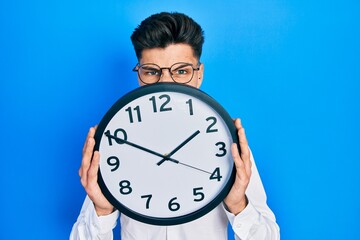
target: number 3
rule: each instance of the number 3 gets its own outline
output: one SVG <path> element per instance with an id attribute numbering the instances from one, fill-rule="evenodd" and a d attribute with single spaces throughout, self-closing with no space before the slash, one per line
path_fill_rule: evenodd
<path id="1" fill-rule="evenodd" d="M 226 148 L 226 144 L 223 142 L 218 142 L 214 145 L 219 146 L 220 144 L 219 151 L 220 149 L 221 153 L 216 153 L 217 158 L 218 157 L 222 157 L 225 156 L 227 152 L 225 146 Z"/>

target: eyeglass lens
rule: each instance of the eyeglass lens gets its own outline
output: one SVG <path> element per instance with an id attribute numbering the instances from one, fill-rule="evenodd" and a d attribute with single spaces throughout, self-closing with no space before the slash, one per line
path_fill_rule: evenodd
<path id="1" fill-rule="evenodd" d="M 194 70 L 191 64 L 187 63 L 177 63 L 173 65 L 172 65 L 169 70 L 172 78 L 175 82 L 180 83 L 185 83 L 189 82 L 192 78 L 194 73 Z M 158 66 L 154 64 L 144 64 L 139 67 L 138 71 L 140 79 L 145 83 L 149 84 L 158 82 L 160 80 L 162 73 L 163 69 L 164 70 L 169 68 L 161 68 Z"/>

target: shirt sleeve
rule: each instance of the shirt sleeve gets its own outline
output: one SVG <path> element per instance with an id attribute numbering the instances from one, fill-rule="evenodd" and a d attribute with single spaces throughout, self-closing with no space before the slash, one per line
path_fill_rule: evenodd
<path id="1" fill-rule="evenodd" d="M 248 199 L 248 204 L 244 210 L 236 216 L 227 210 L 223 203 L 223 207 L 230 223 L 235 234 L 235 239 L 240 240 L 280 240 L 280 233 L 278 224 L 276 223 L 276 219 L 274 214 L 268 206 L 266 194 L 255 163 L 252 153 L 251 152 L 252 169 L 252 173 L 248 187 L 246 191 L 246 195 Z"/>
<path id="2" fill-rule="evenodd" d="M 117 210 L 110 214 L 106 216 L 97 216 L 94 206 L 92 202 L 88 196 L 86 196 L 85 200 L 82 207 L 80 214 L 77 219 L 76 223 L 73 226 L 70 236 L 69 240 L 83 240 L 90 239 L 109 240 L 113 240 L 113 234 L 112 229 L 115 228 L 119 214 Z"/>

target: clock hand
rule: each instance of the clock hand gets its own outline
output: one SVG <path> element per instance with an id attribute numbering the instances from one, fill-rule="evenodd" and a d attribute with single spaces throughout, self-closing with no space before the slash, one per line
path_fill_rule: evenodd
<path id="1" fill-rule="evenodd" d="M 166 156 L 162 154 L 161 154 L 149 149 L 136 144 L 123 139 L 117 137 L 110 134 L 111 133 L 107 133 L 109 132 L 105 133 L 106 136 L 114 139 L 120 142 L 125 143 L 131 146 L 139 149 L 152 154 L 166 159 L 171 161 L 175 163 L 179 163 L 179 161 Z"/>
<path id="2" fill-rule="evenodd" d="M 172 151 L 168 154 L 166 154 L 166 157 L 165 157 L 157 163 L 158 166 L 162 165 L 161 164 L 167 160 L 169 160 L 168 158 L 170 157 L 180 149 L 186 144 L 190 141 L 197 135 L 201 132 L 198 130 L 196 131 L 189 137 L 178 146 Z"/>
<path id="3" fill-rule="evenodd" d="M 129 145 L 134 147 L 152 154 L 166 159 L 175 163 L 180 164 L 187 167 L 200 171 L 206 173 L 211 174 L 213 174 L 207 171 L 193 166 L 188 164 L 182 163 L 181 162 L 177 160 L 156 152 L 147 148 L 141 146 L 123 139 L 117 137 L 110 134 L 111 133 L 106 132 L 105 134 L 106 136 L 114 139 L 120 142 L 125 143 Z"/>
<path id="4" fill-rule="evenodd" d="M 207 171 L 193 166 L 179 162 L 177 163 L 180 164 L 184 166 L 188 167 L 201 171 L 205 173 L 207 173 L 211 175 L 212 173 Z"/>

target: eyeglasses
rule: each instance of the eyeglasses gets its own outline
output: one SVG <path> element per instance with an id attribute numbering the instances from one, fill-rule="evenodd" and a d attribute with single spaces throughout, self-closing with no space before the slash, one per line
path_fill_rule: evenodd
<path id="1" fill-rule="evenodd" d="M 132 71 L 137 72 L 140 80 L 146 84 L 151 84 L 155 83 L 159 81 L 162 75 L 164 69 L 168 69 L 171 77 L 174 82 L 184 84 L 189 82 L 193 79 L 194 71 L 199 71 L 200 67 L 194 68 L 192 64 L 190 63 L 179 62 L 174 64 L 168 68 L 162 68 L 156 64 L 150 63 L 140 65 L 139 63 L 134 67 Z"/>

